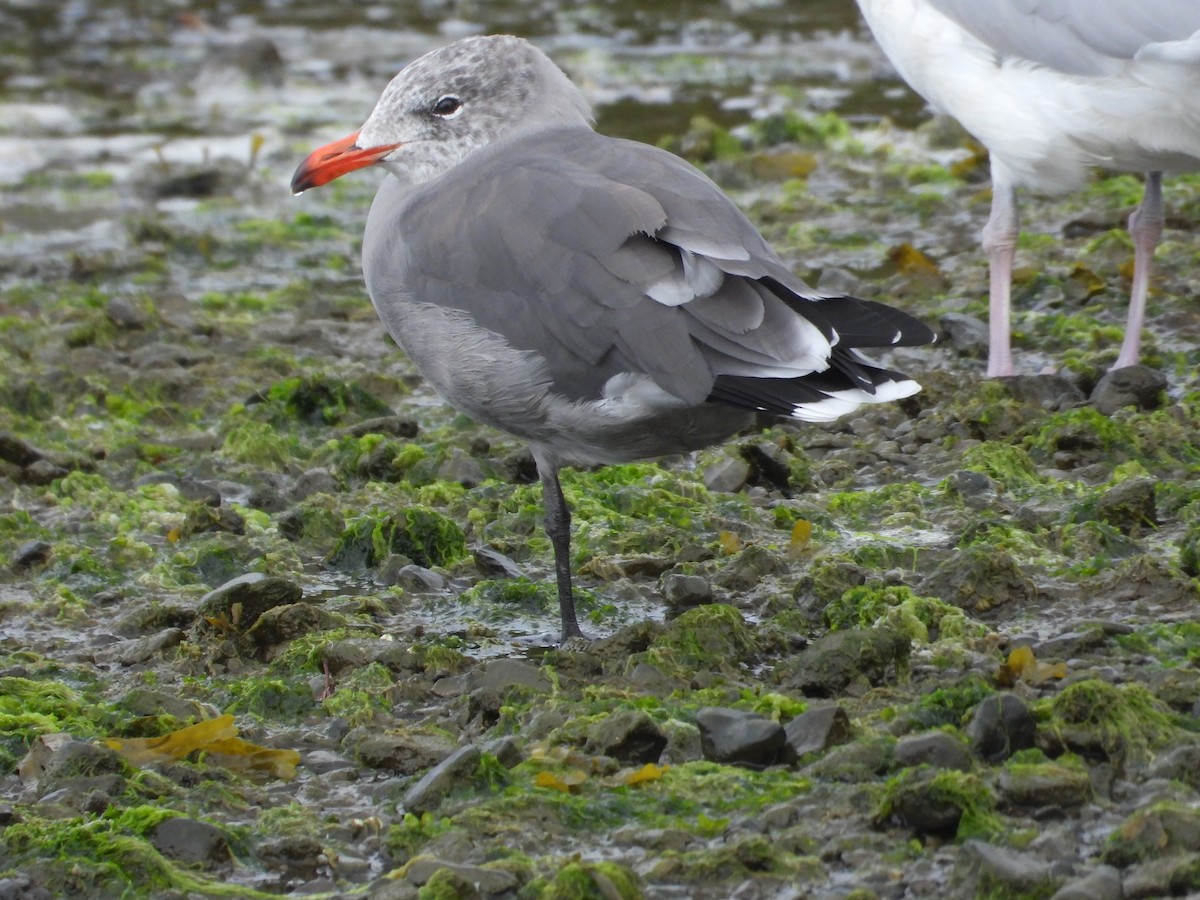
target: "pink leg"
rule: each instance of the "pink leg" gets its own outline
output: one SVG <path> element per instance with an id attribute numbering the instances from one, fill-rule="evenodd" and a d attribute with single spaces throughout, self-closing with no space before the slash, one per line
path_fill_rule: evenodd
<path id="1" fill-rule="evenodd" d="M 1129 229 L 1135 248 L 1134 271 L 1129 309 L 1123 343 L 1116 361 L 1111 368 L 1117 369 L 1138 364 L 1140 356 L 1140 346 L 1153 254 L 1162 234 L 1164 218 L 1160 172 L 1151 172 L 1147 174 L 1143 200 L 1131 215 L 1129 221 Z"/>
<path id="2" fill-rule="evenodd" d="M 989 357 L 987 373 L 988 377 L 1015 376 L 1011 348 L 1011 283 L 1013 262 L 1018 232 L 1018 219 L 1016 203 L 1016 190 L 1006 177 L 998 177 L 994 166 L 992 171 L 993 197 L 990 216 L 982 231 L 982 246 L 989 259 L 990 273 L 989 304 Z"/>

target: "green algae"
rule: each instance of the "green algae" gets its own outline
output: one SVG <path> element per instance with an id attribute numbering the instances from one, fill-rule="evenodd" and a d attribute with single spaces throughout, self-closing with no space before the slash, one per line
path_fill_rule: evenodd
<path id="1" fill-rule="evenodd" d="M 210 878 L 169 861 L 142 835 L 172 813 L 152 808 L 133 808 L 99 818 L 90 817 L 42 818 L 29 812 L 0 832 L 7 872 L 16 873 L 36 866 L 39 883 L 54 894 L 96 897 L 138 897 L 171 889 L 214 897 L 267 898 L 273 895 L 220 878 Z"/>
<path id="2" fill-rule="evenodd" d="M 910 719 L 918 726 L 927 728 L 947 725 L 960 726 L 972 710 L 985 698 L 995 693 L 995 688 L 979 675 L 969 675 L 958 684 L 937 688 L 925 695 L 911 708 Z"/>
<path id="3" fill-rule="evenodd" d="M 698 671 L 732 671 L 755 656 L 758 651 L 755 635 L 736 608 L 723 604 L 710 604 L 689 609 L 666 624 L 662 633 L 654 639 L 646 653 L 646 660 L 666 671 L 677 673 L 685 677 Z"/>
<path id="4" fill-rule="evenodd" d="M 347 381 L 325 374 L 292 377 L 271 385 L 263 394 L 263 400 L 268 406 L 266 414 L 269 420 L 278 425 L 290 419 L 297 419 L 307 424 L 328 426 L 340 424 L 350 418 L 363 418 L 391 415 L 391 408 L 356 381 Z"/>
<path id="5" fill-rule="evenodd" d="M 633 872 L 618 863 L 603 861 L 587 863 L 572 861 L 567 863 L 550 878 L 532 882 L 517 895 L 540 900 L 639 900 L 644 896 L 636 876 Z"/>
<path id="6" fill-rule="evenodd" d="M 1008 492 L 1044 482 L 1033 460 L 1024 448 L 997 441 L 986 441 L 967 449 L 963 456 L 963 468 L 986 475 Z"/>
<path id="7" fill-rule="evenodd" d="M 1182 734 L 1168 708 L 1143 685 L 1136 683 L 1117 685 L 1091 678 L 1067 686 L 1052 698 L 1039 702 L 1036 708 L 1039 715 L 1048 715 L 1049 719 L 1042 727 L 1050 729 L 1067 746 L 1079 745 L 1089 749 L 1098 749 L 1110 758 L 1135 761 L 1147 759 L 1153 751 L 1179 738 Z"/>
<path id="8" fill-rule="evenodd" d="M 369 515 L 350 522 L 327 561 L 332 567 L 351 572 L 357 572 L 377 565 L 393 554 L 402 555 L 425 567 L 451 565 L 466 555 L 466 537 L 462 529 L 452 519 L 429 507 L 413 505 L 390 515 Z"/>
<path id="9" fill-rule="evenodd" d="M 976 774 L 950 769 L 933 771 L 925 767 L 905 769 L 889 780 L 884 787 L 874 813 L 875 821 L 882 823 L 899 814 L 902 818 L 905 806 L 909 804 L 947 811 L 947 821 L 957 819 L 952 826 L 954 839 L 962 841 L 974 838 L 993 839 L 1005 833 L 1003 821 L 997 813 L 995 796 L 985 780 Z"/>
<path id="10" fill-rule="evenodd" d="M 988 630 L 983 624 L 971 621 L 962 610 L 937 598 L 918 595 L 908 587 L 891 585 L 882 587 L 866 585 L 850 588 L 836 601 L 824 608 L 823 617 L 826 626 L 833 630 L 876 627 L 888 627 L 917 642 L 926 643 L 943 639 L 961 640 L 969 635 L 984 636 Z"/>

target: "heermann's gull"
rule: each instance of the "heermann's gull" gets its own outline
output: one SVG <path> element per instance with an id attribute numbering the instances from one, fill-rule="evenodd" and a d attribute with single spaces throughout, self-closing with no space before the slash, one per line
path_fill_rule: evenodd
<path id="1" fill-rule="evenodd" d="M 865 404 L 911 396 L 920 387 L 906 376 L 877 367 L 854 349 L 928 343 L 935 337 L 924 324 L 881 303 L 816 294 L 790 272 L 734 204 L 701 172 L 662 149 L 595 134 L 584 96 L 542 52 L 518 37 L 496 36 L 464 39 L 415 60 L 393 79 L 359 132 L 315 151 L 298 167 L 291 186 L 297 193 L 374 162 L 389 169 L 367 218 L 362 258 L 367 288 L 383 323 L 445 400 L 472 417 L 529 441 L 543 486 L 546 529 L 553 546 L 564 638 L 579 634 L 571 588 L 568 509 L 557 477 L 561 465 L 614 463 L 690 451 L 718 442 L 751 423 L 755 409 L 812 421 L 827 421 Z"/>
<path id="2" fill-rule="evenodd" d="M 991 214 L 981 237 L 990 262 L 990 343 L 988 375 L 1015 375 L 1010 346 L 1010 285 L 1018 225 L 1015 190 L 1019 185 L 1049 194 L 1079 188 L 1091 166 L 1146 174 L 1144 199 L 1128 220 L 1135 249 L 1134 273 L 1125 337 L 1113 369 L 1137 364 L 1152 257 L 1163 228 L 1162 173 L 1200 169 L 1200 0 L 858 0 L 861 10 L 881 46 L 905 80 L 935 108 L 954 117 L 990 150 L 993 191 Z"/>

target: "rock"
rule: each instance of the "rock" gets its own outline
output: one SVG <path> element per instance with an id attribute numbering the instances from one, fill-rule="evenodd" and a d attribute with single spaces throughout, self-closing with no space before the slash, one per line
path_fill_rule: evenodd
<path id="1" fill-rule="evenodd" d="M 483 745 L 482 751 L 495 757 L 502 766 L 510 769 L 522 762 L 525 757 L 520 744 L 511 734 L 489 741 Z"/>
<path id="2" fill-rule="evenodd" d="M 942 334 L 950 346 L 959 356 L 977 359 L 986 356 L 989 341 L 987 324 L 978 318 L 964 313 L 944 313 L 939 319 L 939 325 Z"/>
<path id="3" fill-rule="evenodd" d="M 32 741 L 29 750 L 18 764 L 17 771 L 22 783 L 36 786 L 42 795 L 71 783 L 78 794 L 97 787 L 104 789 L 115 781 L 118 787 L 127 768 L 122 757 L 115 751 L 100 745 L 76 740 L 64 732 L 39 736 Z M 103 784 L 87 785 L 86 779 L 104 778 Z"/>
<path id="4" fill-rule="evenodd" d="M 623 765 L 639 765 L 658 762 L 669 740 L 661 728 L 643 710 L 623 710 L 608 716 L 589 729 L 584 748 L 585 752 L 611 757 Z"/>
<path id="5" fill-rule="evenodd" d="M 248 631 L 267 610 L 299 601 L 303 593 L 299 585 L 285 579 L 252 572 L 230 580 L 203 596 L 197 606 L 200 617 L 224 620 L 241 631 Z"/>
<path id="6" fill-rule="evenodd" d="M 495 578 L 500 577 L 512 579 L 521 577 L 523 573 L 518 564 L 510 558 L 490 548 L 481 547 L 474 550 L 473 555 L 476 567 L 480 574 L 488 578 Z"/>
<path id="7" fill-rule="evenodd" d="M 1103 861 L 1111 866 L 1124 867 L 1140 861 L 1179 854 L 1200 852 L 1200 810 L 1166 804 L 1136 811 L 1128 817 L 1110 837 L 1102 855 Z"/>
<path id="8" fill-rule="evenodd" d="M 759 480 L 763 481 L 773 488 L 786 492 L 791 489 L 791 460 L 787 451 L 772 441 L 757 441 L 743 445 L 739 448 L 742 455 L 751 465 Z"/>
<path id="9" fill-rule="evenodd" d="M 485 897 L 515 891 L 519 883 L 516 875 L 508 870 L 452 863 L 429 856 L 422 855 L 410 860 L 404 868 L 404 877 L 410 884 L 421 886 L 432 880 L 435 874 L 439 872 L 448 871 Z"/>
<path id="10" fill-rule="evenodd" d="M 291 488 L 291 496 L 293 500 L 300 501 L 321 493 L 330 494 L 335 493 L 339 488 L 337 480 L 326 467 L 316 467 L 307 470 L 297 477 Z"/>
<path id="11" fill-rule="evenodd" d="M 700 731 L 701 747 L 705 758 L 715 762 L 745 766 L 749 768 L 763 768 L 775 764 L 780 758 L 786 743 L 785 731 L 781 725 L 761 715 L 747 711 L 707 706 L 696 713 L 696 723 Z"/>
<path id="12" fill-rule="evenodd" d="M 1036 599 L 1037 591 L 1034 583 L 1007 551 L 993 546 L 971 545 L 957 550 L 947 559 L 939 564 L 918 586 L 917 593 L 941 598 L 970 612 L 983 612 L 1008 603 L 1026 603 Z"/>
<path id="13" fill-rule="evenodd" d="M 522 686 L 538 692 L 548 692 L 551 688 L 551 683 L 541 669 L 521 660 L 509 658 L 497 658 L 488 661 L 478 668 L 469 673 L 471 689 L 488 689 L 502 692 L 513 686 Z"/>
<path id="14" fill-rule="evenodd" d="M 311 603 L 296 603 L 288 605 L 278 606 L 266 610 L 246 633 L 245 638 L 257 648 L 271 648 L 308 634 L 332 629 L 344 624 L 344 617 Z"/>
<path id="15" fill-rule="evenodd" d="M 52 545 L 48 542 L 40 540 L 31 540 L 21 544 L 14 555 L 11 564 L 12 569 L 16 572 L 25 572 L 46 565 L 52 557 Z"/>
<path id="16" fill-rule="evenodd" d="M 1183 896 L 1194 898 L 1200 889 L 1200 853 L 1187 853 L 1159 859 L 1152 859 L 1140 865 L 1131 866 L 1126 872 L 1123 881 L 1123 896 L 1129 900 L 1144 898 L 1151 900 L 1174 896 Z"/>
<path id="17" fill-rule="evenodd" d="M 789 564 L 784 556 L 760 545 L 752 544 L 747 546 L 730 559 L 722 568 L 715 580 L 719 586 L 733 592 L 744 592 L 752 590 L 767 576 L 785 573 Z"/>
<path id="18" fill-rule="evenodd" d="M 402 805 L 405 811 L 417 814 L 436 809 L 445 795 L 460 781 L 469 779 L 474 773 L 482 758 L 482 751 L 474 745 L 466 745 L 455 750 L 441 762 L 430 769 L 406 792 Z"/>
<path id="19" fill-rule="evenodd" d="M 950 883 L 954 891 L 953 896 L 968 896 L 972 897 L 993 896 L 1024 897 L 1047 896 L 1057 880 L 1049 864 L 1032 855 L 997 846 L 978 840 L 969 840 L 964 843 L 956 863 Z"/>
<path id="20" fill-rule="evenodd" d="M 1124 895 L 1120 874 L 1114 867 L 1101 865 L 1085 876 L 1068 881 L 1049 900 L 1123 900 Z"/>
<path id="21" fill-rule="evenodd" d="M 96 662 L 117 664 L 127 666 L 139 664 L 157 656 L 165 650 L 180 645 L 187 635 L 181 628 L 168 628 L 147 636 L 119 642 L 105 647 L 95 652 L 92 656 Z"/>
<path id="22" fill-rule="evenodd" d="M 158 824 L 149 834 L 149 840 L 158 851 L 168 858 L 184 864 L 210 868 L 230 860 L 232 856 L 227 838 L 220 829 L 206 822 L 179 816 L 166 819 Z"/>
<path id="23" fill-rule="evenodd" d="M 1000 773 L 997 788 L 1002 799 L 1015 806 L 1063 810 L 1081 806 L 1091 798 L 1091 783 L 1087 771 L 1052 763 L 1011 766 Z"/>
<path id="24" fill-rule="evenodd" d="M 849 743 L 833 747 L 824 756 L 800 769 L 803 775 L 817 779 L 841 782 L 858 783 L 871 781 L 883 774 L 892 766 L 895 741 L 889 735 L 876 738 L 861 738 Z"/>
<path id="25" fill-rule="evenodd" d="M 994 481 L 982 473 L 965 470 L 959 470 L 951 475 L 946 481 L 947 488 L 953 491 L 961 497 L 965 503 L 973 508 L 985 508 L 996 495 L 996 486 Z"/>
<path id="26" fill-rule="evenodd" d="M 1154 410 L 1161 406 L 1169 382 L 1163 373 L 1143 365 L 1135 365 L 1107 372 L 1096 385 L 1088 401 L 1103 415 L 1111 415 L 1123 407 L 1133 406 L 1141 410 Z"/>
<path id="27" fill-rule="evenodd" d="M 488 475 L 478 461 L 459 448 L 452 448 L 446 459 L 438 466 L 436 477 L 441 480 L 460 484 L 469 489 L 477 486 L 487 479 Z"/>
<path id="28" fill-rule="evenodd" d="M 64 477 L 70 472 L 67 468 L 44 458 L 31 463 L 23 469 L 22 480 L 28 484 L 42 486 L 50 485 L 56 480 Z"/>
<path id="29" fill-rule="evenodd" d="M 414 775 L 440 763 L 456 752 L 456 745 L 447 737 L 420 732 L 394 731 L 379 732 L 363 728 L 352 730 L 343 743 L 352 756 L 369 768 L 386 770 L 400 775 Z"/>
<path id="30" fill-rule="evenodd" d="M 135 481 L 135 486 L 139 487 L 154 484 L 168 484 L 175 488 L 184 499 L 213 507 L 220 507 L 222 502 L 222 496 L 219 490 L 203 482 L 187 477 L 176 476 L 165 473 L 153 473 L 141 477 Z"/>
<path id="31" fill-rule="evenodd" d="M 1177 781 L 1188 785 L 1195 790 L 1200 790 L 1200 744 L 1187 744 L 1172 749 L 1159 756 L 1150 767 L 1147 774 L 1151 777 Z"/>
<path id="32" fill-rule="evenodd" d="M 289 875 L 309 879 L 315 876 L 319 868 L 326 864 L 324 848 L 319 840 L 312 835 L 295 833 L 267 839 L 258 844 L 255 848 L 256 855 L 272 868 L 280 869 Z"/>
<path id="33" fill-rule="evenodd" d="M 223 532 L 235 535 L 243 535 L 245 531 L 245 519 L 235 510 L 226 506 L 216 507 L 201 505 L 189 509 L 181 529 L 181 534 L 185 537 L 203 533 L 219 533 Z"/>
<path id="34" fill-rule="evenodd" d="M 1084 396 L 1076 384 L 1067 376 L 1060 374 L 1038 374 L 1006 377 L 998 381 L 1014 399 L 1049 412 L 1065 410 L 1079 405 L 1085 400 Z"/>
<path id="35" fill-rule="evenodd" d="M 905 635 L 887 628 L 840 630 L 824 635 L 807 648 L 797 660 L 793 673 L 784 679 L 783 686 L 791 690 L 797 690 L 811 697 L 834 697 L 856 682 L 877 686 L 897 678 L 907 670 L 911 644 Z"/>
<path id="36" fill-rule="evenodd" d="M 951 769 L 965 772 L 971 770 L 972 760 L 968 748 L 961 740 L 949 733 L 942 731 L 930 731 L 923 733 L 904 737 L 897 742 L 894 752 L 894 765 L 903 768 L 927 765 L 935 769 Z"/>
<path id="37" fill-rule="evenodd" d="M 741 490 L 747 483 L 751 475 L 752 469 L 749 463 L 743 459 L 728 456 L 724 456 L 704 468 L 702 475 L 706 488 L 711 492 L 731 493 Z"/>
<path id="38" fill-rule="evenodd" d="M 27 874 L 14 874 L 7 877 L 0 878 L 0 900 L 54 900 L 55 896 L 48 890 L 37 884 L 32 876 Z"/>
<path id="39" fill-rule="evenodd" d="M 1155 496 L 1156 480 L 1145 477 L 1135 477 L 1126 479 L 1102 493 L 1097 502 L 1096 513 L 1100 519 L 1115 527 L 1125 534 L 1135 535 L 1156 527 L 1158 523 Z"/>
<path id="40" fill-rule="evenodd" d="M 1036 732 L 1036 722 L 1026 703 L 1014 694 L 1005 693 L 991 696 L 980 702 L 965 730 L 973 751 L 985 761 L 995 763 L 1006 759 L 1016 751 L 1034 747 Z"/>
<path id="41" fill-rule="evenodd" d="M 844 709 L 837 705 L 825 705 L 808 710 L 793 718 L 784 729 L 786 742 L 785 757 L 788 762 L 794 762 L 808 753 L 822 752 L 832 746 L 850 741 L 853 736 L 853 728 Z"/>
<path id="42" fill-rule="evenodd" d="M 713 592 L 711 583 L 703 576 L 668 572 L 661 577 L 659 583 L 660 589 L 669 607 L 676 612 L 685 609 L 713 602 Z"/>
<path id="43" fill-rule="evenodd" d="M 328 750 L 318 749 L 303 753 L 302 766 L 307 770 L 317 775 L 323 775 L 332 772 L 355 768 L 354 762 L 339 754 Z"/>

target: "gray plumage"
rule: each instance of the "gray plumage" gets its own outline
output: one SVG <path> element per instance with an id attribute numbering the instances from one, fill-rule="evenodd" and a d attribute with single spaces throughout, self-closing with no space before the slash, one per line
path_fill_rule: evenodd
<path id="1" fill-rule="evenodd" d="M 748 425 L 756 408 L 820 420 L 915 392 L 915 382 L 866 361 L 855 348 L 929 342 L 934 335 L 923 325 L 890 307 L 849 297 L 821 297 L 792 274 L 732 202 L 702 173 L 664 150 L 595 134 L 579 90 L 535 47 L 514 37 L 471 38 L 425 56 L 397 75 L 356 137 L 314 152 L 297 172 L 293 185 L 299 191 L 359 166 L 379 162 L 396 177 L 385 180 L 368 215 L 363 247 L 364 277 L 380 318 L 443 398 L 468 415 L 529 441 L 545 487 L 548 532 L 554 542 L 564 636 L 579 634 L 569 585 L 567 513 L 556 474 L 562 465 L 620 462 L 694 450 L 720 440 Z"/>

